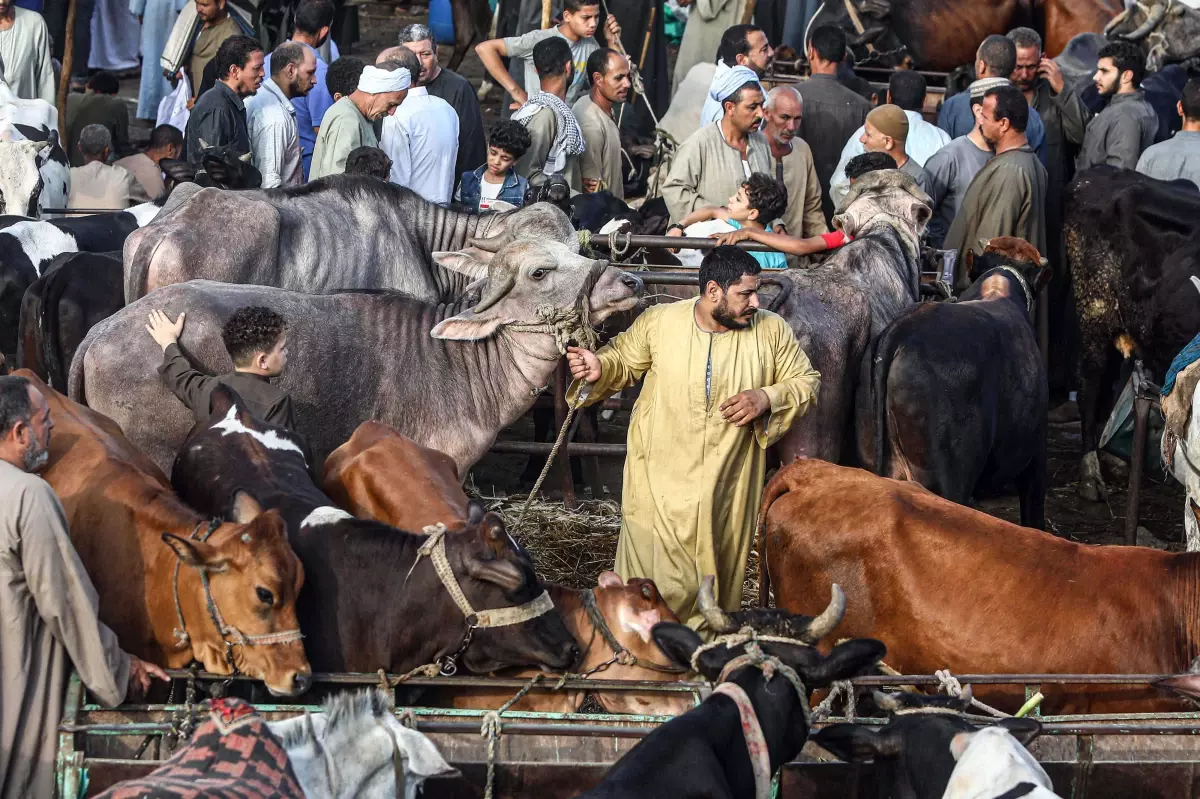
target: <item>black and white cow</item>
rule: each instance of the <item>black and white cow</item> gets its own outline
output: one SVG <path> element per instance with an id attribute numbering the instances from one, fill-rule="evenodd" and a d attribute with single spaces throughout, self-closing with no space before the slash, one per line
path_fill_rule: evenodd
<path id="1" fill-rule="evenodd" d="M 35 128 L 15 122 L 0 132 L 0 214 L 17 214 L 40 218 L 44 208 L 66 208 L 70 193 L 70 165 L 66 154 L 60 144 L 58 132 L 45 126 Z"/>

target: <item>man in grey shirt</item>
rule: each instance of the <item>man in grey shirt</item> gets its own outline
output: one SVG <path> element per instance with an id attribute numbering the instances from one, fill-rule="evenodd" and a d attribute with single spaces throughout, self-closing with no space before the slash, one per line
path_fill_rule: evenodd
<path id="1" fill-rule="evenodd" d="M 967 135 L 954 139 L 929 158 L 924 167 L 929 176 L 932 189 L 929 193 L 933 203 L 934 211 L 927 228 L 930 244 L 940 248 L 974 177 L 992 158 L 993 152 L 984 139 L 977 123 Z M 970 99 L 972 111 L 977 115 L 982 104 L 983 91 L 972 90 Z"/>
<path id="2" fill-rule="evenodd" d="M 1077 169 L 1082 170 L 1103 164 L 1134 170 L 1143 151 L 1153 143 L 1158 127 L 1158 119 L 1152 107 L 1144 100 L 1144 92 L 1138 88 L 1144 75 L 1144 54 L 1139 46 L 1130 42 L 1116 41 L 1100 49 L 1097 71 L 1094 76 L 1095 83 L 1101 95 L 1110 98 L 1108 106 L 1093 119 L 1086 129 L 1081 152 L 1077 160 Z"/>
<path id="3" fill-rule="evenodd" d="M 1187 83 L 1177 107 L 1183 121 L 1183 127 L 1173 138 L 1152 146 L 1145 150 L 1137 164 L 1136 171 L 1161 180 L 1188 179 L 1200 188 L 1200 78 L 1192 78 Z"/>

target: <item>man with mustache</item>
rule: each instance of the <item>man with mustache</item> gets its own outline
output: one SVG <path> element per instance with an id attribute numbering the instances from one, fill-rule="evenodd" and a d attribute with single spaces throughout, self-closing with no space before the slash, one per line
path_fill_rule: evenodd
<path id="1" fill-rule="evenodd" d="M 706 254 L 699 271 L 700 295 L 697 299 L 652 307 L 640 315 L 631 327 L 598 352 L 569 347 L 568 363 L 575 381 L 568 398 L 574 403 L 584 384 L 591 387 L 584 404 L 597 402 L 645 377 L 643 388 L 633 412 L 623 481 L 622 526 L 614 570 L 623 578 L 642 577 L 654 579 L 668 605 L 689 625 L 699 628 L 704 622 L 697 606 L 699 579 L 708 573 L 717 575 L 717 601 L 727 612 L 740 608 L 744 575 L 766 468 L 766 452 L 816 401 L 820 380 L 785 319 L 758 308 L 759 264 L 748 252 L 722 245 Z"/>
<path id="2" fill-rule="evenodd" d="M 34 473 L 47 465 L 53 424 L 47 399 L 26 379 L 18 376 L 0 376 L 0 610 L 5 622 L 0 634 L 0 799 L 53 799 L 58 724 L 62 718 L 67 684 L 72 669 L 76 669 L 87 688 L 107 707 L 121 703 L 128 693 L 147 690 L 152 676 L 167 680 L 166 672 L 122 651 L 113 632 L 98 620 L 98 596 L 71 542 L 62 507 L 50 486 Z"/>
<path id="3" fill-rule="evenodd" d="M 1106 164 L 1126 169 L 1134 169 L 1143 151 L 1153 144 L 1158 128 L 1158 119 L 1140 87 L 1144 74 L 1144 54 L 1139 46 L 1130 42 L 1119 41 L 1108 44 L 1099 51 L 1098 67 L 1093 80 L 1102 97 L 1108 98 L 1108 106 L 1088 124 L 1076 166 L 1079 171 L 1102 164 Z"/>

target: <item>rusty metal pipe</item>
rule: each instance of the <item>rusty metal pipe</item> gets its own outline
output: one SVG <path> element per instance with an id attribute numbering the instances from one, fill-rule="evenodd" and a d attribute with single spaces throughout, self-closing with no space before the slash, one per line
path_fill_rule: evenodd
<path id="1" fill-rule="evenodd" d="M 707 238 L 646 235 L 628 235 L 617 233 L 615 243 L 624 247 L 628 238 L 628 247 L 668 248 L 672 249 L 681 248 L 707 250 L 718 246 L 716 240 Z M 741 249 L 754 252 L 777 252 L 774 248 L 754 241 L 745 241 L 732 245 Z M 591 237 L 589 246 L 610 248 L 610 240 L 608 236 L 598 234 Z"/>

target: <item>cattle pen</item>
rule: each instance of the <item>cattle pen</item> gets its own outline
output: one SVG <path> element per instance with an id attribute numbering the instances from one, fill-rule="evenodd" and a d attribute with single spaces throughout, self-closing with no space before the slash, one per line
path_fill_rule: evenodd
<path id="1" fill-rule="evenodd" d="M 492 677 L 411 678 L 399 685 L 399 675 L 355 674 L 316 674 L 310 696 L 357 687 L 387 687 L 398 720 L 428 735 L 459 774 L 426 782 L 424 795 L 434 799 L 466 799 L 489 795 L 502 799 L 565 799 L 596 784 L 611 765 L 668 717 L 653 716 L 470 710 L 402 702 L 407 695 L 447 697 L 474 686 L 518 691 L 529 689 L 530 681 Z M 1044 730 L 1030 748 L 1062 796 L 1077 799 L 1140 796 L 1193 798 L 1200 796 L 1194 776 L 1200 765 L 1200 712 L 1069 715 L 1036 715 Z M 60 727 L 56 786 L 61 797 L 93 796 L 120 781 L 146 775 L 168 758 L 199 716 L 201 695 L 207 692 L 246 695 L 266 720 L 279 720 L 307 712 L 322 712 L 319 704 L 259 701 L 262 688 L 243 678 L 174 670 L 165 701 L 106 709 L 92 701 L 75 675 L 70 682 L 65 717 Z M 775 796 L 789 798 L 876 797 L 880 775 L 873 765 L 841 763 L 810 742 L 800 757 L 784 766 L 776 777 Z M 1030 698 L 1048 686 L 1149 686 L 1166 675 L 1023 675 L 958 675 L 962 685 L 1021 685 Z M 563 687 L 589 690 L 593 694 L 621 691 L 689 693 L 698 701 L 709 693 L 708 684 L 565 680 Z M 850 681 L 858 689 L 947 685 L 944 675 L 860 677 Z M 823 705 L 815 708 L 815 727 L 844 721 L 876 727 L 885 719 L 855 715 L 853 705 L 836 716 Z M 533 691 L 554 691 L 560 681 L 547 677 L 531 687 Z M 982 724 L 995 719 L 969 716 Z"/>

